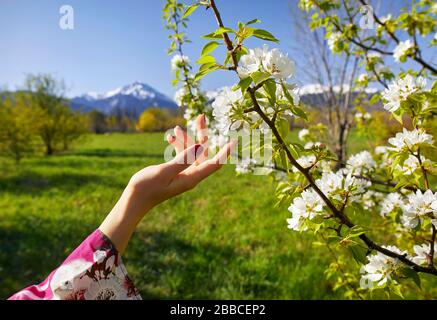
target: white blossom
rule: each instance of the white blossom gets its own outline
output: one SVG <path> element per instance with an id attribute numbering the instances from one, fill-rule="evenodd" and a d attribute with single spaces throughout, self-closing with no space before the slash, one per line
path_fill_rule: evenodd
<path id="1" fill-rule="evenodd" d="M 320 142 L 315 142 L 309 141 L 311 142 L 307 142 L 304 147 L 304 149 L 312 149 L 314 147 L 318 147 L 322 146 L 322 143 Z"/>
<path id="2" fill-rule="evenodd" d="M 266 70 L 270 73 L 276 78 L 281 79 L 285 79 L 291 77 L 294 73 L 295 69 L 295 65 L 293 61 L 289 59 L 288 55 L 283 53 L 279 49 L 275 48 L 266 54 L 264 59 L 263 64 Z"/>
<path id="3" fill-rule="evenodd" d="M 245 78 L 249 76 L 254 72 L 258 71 L 261 65 L 261 63 L 260 58 L 253 49 L 250 49 L 248 54 L 244 55 L 241 57 L 237 71 L 240 77 Z"/>
<path id="4" fill-rule="evenodd" d="M 235 169 L 237 173 L 244 174 L 250 173 L 253 171 L 253 167 L 256 163 L 255 159 L 248 157 L 247 158 L 239 159 L 238 163 L 236 165 L 236 169 Z"/>
<path id="5" fill-rule="evenodd" d="M 375 161 L 373 159 L 371 154 L 367 151 L 363 151 L 359 153 L 354 155 L 353 155 L 348 159 L 347 163 L 347 167 L 348 171 L 354 174 L 360 175 L 365 174 L 375 169 L 376 165 Z"/>
<path id="6" fill-rule="evenodd" d="M 388 151 L 388 147 L 386 146 L 378 146 L 376 147 L 375 148 L 375 154 L 386 154 Z"/>
<path id="7" fill-rule="evenodd" d="M 387 256 L 380 252 L 377 252 L 376 254 L 367 257 L 369 262 L 362 267 L 361 271 L 362 275 L 360 283 L 362 288 L 372 288 L 375 284 L 375 282 L 377 286 L 382 286 L 387 283 L 387 281 L 392 279 L 391 275 L 402 265 L 399 259 Z M 398 254 L 403 255 L 407 253 L 400 250 L 394 246 L 383 246 L 387 249 Z"/>
<path id="8" fill-rule="evenodd" d="M 368 59 L 373 60 L 379 59 L 381 58 L 381 54 L 377 52 L 373 51 L 371 52 L 369 52 L 367 56 Z"/>
<path id="9" fill-rule="evenodd" d="M 328 45 L 331 51 L 335 52 L 335 47 L 338 41 L 340 41 L 341 37 L 342 37 L 342 33 L 340 32 L 334 32 L 333 34 L 332 32 L 328 39 Z"/>
<path id="10" fill-rule="evenodd" d="M 414 245 L 413 249 L 415 254 L 412 258 L 411 260 L 415 263 L 420 265 L 429 263 L 428 262 L 428 258 L 430 250 L 430 245 L 426 243 L 425 244 L 419 245 Z M 437 248 L 437 244 L 435 242 L 434 246 Z"/>
<path id="11" fill-rule="evenodd" d="M 286 83 L 285 86 L 286 87 L 289 94 L 293 99 L 293 103 L 294 105 L 298 105 L 300 101 L 300 99 L 299 88 L 294 84 Z M 283 89 L 281 85 L 278 85 L 276 91 L 276 93 L 277 99 L 282 100 L 286 100 L 286 98 Z"/>
<path id="12" fill-rule="evenodd" d="M 381 17 L 380 20 L 382 23 L 386 23 L 386 22 L 391 20 L 392 19 L 392 15 L 391 14 L 387 14 L 389 15 L 383 16 Z"/>
<path id="13" fill-rule="evenodd" d="M 414 44 L 410 41 L 412 40 L 408 40 L 404 41 L 401 41 L 395 48 L 393 52 L 393 56 L 396 62 L 401 62 L 401 59 L 407 55 L 412 48 L 414 48 Z"/>
<path id="14" fill-rule="evenodd" d="M 437 193 L 435 194 L 430 190 L 426 190 L 423 194 L 421 190 L 417 190 L 416 193 L 413 193 L 408 196 L 408 201 L 403 207 L 403 222 L 406 227 L 413 228 L 417 227 L 424 217 L 429 215 L 433 217 L 433 218 L 437 218 Z"/>
<path id="15" fill-rule="evenodd" d="M 399 209 L 403 207 L 404 206 L 404 202 L 401 194 L 400 194 L 396 192 L 392 193 L 389 193 L 383 201 L 382 200 L 380 213 L 383 217 L 390 213 L 397 209 Z"/>
<path id="16" fill-rule="evenodd" d="M 433 137 L 429 134 L 425 133 L 424 129 L 416 129 L 409 131 L 404 127 L 402 133 L 397 133 L 395 137 L 389 138 L 388 142 L 393 146 L 391 149 L 398 152 L 403 151 L 406 149 L 410 151 L 414 151 L 417 147 L 421 145 L 426 144 L 432 145 L 434 141 L 433 142 Z"/>
<path id="17" fill-rule="evenodd" d="M 177 104 L 177 105 L 181 107 L 183 104 L 183 99 L 189 92 L 188 88 L 185 86 L 180 88 L 175 92 L 174 99 Z"/>
<path id="18" fill-rule="evenodd" d="M 307 136 L 309 136 L 310 132 L 309 130 L 304 128 L 305 129 L 301 129 L 298 134 L 299 139 L 302 141 L 304 141 Z"/>
<path id="19" fill-rule="evenodd" d="M 209 148 L 210 148 L 213 150 L 215 150 L 217 148 L 221 148 L 227 143 L 229 139 L 226 136 L 218 134 L 213 134 L 215 135 L 209 136 L 208 140 Z"/>
<path id="20" fill-rule="evenodd" d="M 295 198 L 293 202 L 288 209 L 292 214 L 292 218 L 287 219 L 288 224 L 288 228 L 299 231 L 304 231 L 303 223 L 305 219 L 312 219 L 323 212 L 323 202 L 319 195 L 313 190 L 304 190 L 300 197 Z"/>
<path id="21" fill-rule="evenodd" d="M 231 128 L 232 123 L 231 116 L 231 109 L 237 107 L 241 104 L 243 97 L 240 89 L 235 91 L 228 87 L 224 87 L 217 96 L 212 104 L 213 111 L 213 115 L 215 119 L 216 123 L 216 127 L 220 134 L 225 135 L 228 133 Z"/>
<path id="22" fill-rule="evenodd" d="M 171 61 L 171 69 L 174 71 L 176 71 L 185 65 L 189 64 L 190 62 L 189 58 L 187 56 L 183 55 L 175 54 L 177 55 L 174 55 Z"/>
<path id="23" fill-rule="evenodd" d="M 383 195 L 382 193 L 371 190 L 369 190 L 363 195 L 362 200 L 364 209 L 369 210 L 376 206 L 377 202 L 379 202 L 380 199 L 382 199 Z"/>
<path id="24" fill-rule="evenodd" d="M 367 73 L 363 73 L 361 74 L 357 77 L 357 81 L 361 83 L 366 82 L 369 80 L 369 77 Z"/>
<path id="25" fill-rule="evenodd" d="M 367 120 L 371 119 L 372 116 L 371 115 L 369 112 L 367 112 L 361 115 L 361 117 L 362 119 Z"/>
<path id="26" fill-rule="evenodd" d="M 412 94 L 417 92 L 421 90 L 426 86 L 426 81 L 424 77 L 420 77 L 415 80 L 411 75 L 406 75 L 405 77 L 397 79 L 397 80 L 389 84 L 387 88 L 382 92 L 382 98 L 386 101 L 383 108 L 391 112 L 394 112 L 400 108 L 401 102 L 406 101 L 408 97 Z"/>
<path id="27" fill-rule="evenodd" d="M 296 161 L 304 168 L 308 168 L 314 166 L 316 163 L 316 158 L 314 155 L 311 155 L 307 156 L 303 156 L 297 159 Z M 292 168 L 293 172 L 298 172 L 298 169 L 294 167 Z"/>
<path id="28" fill-rule="evenodd" d="M 368 180 L 361 179 L 354 177 L 350 174 L 344 175 L 341 170 L 336 173 L 330 172 L 324 173 L 320 179 L 316 180 L 316 184 L 322 191 L 326 195 L 331 198 L 336 200 L 343 201 L 347 198 L 348 202 L 358 201 L 360 197 L 366 190 L 371 184 Z"/>
<path id="29" fill-rule="evenodd" d="M 196 132 L 196 128 L 195 113 L 192 109 L 188 108 L 186 108 L 183 117 L 186 119 L 187 123 L 187 129 L 192 132 Z"/>
<path id="30" fill-rule="evenodd" d="M 400 170 L 403 174 L 408 175 L 409 175 L 413 174 L 416 170 L 420 168 L 420 164 L 419 161 L 416 156 L 410 155 L 409 156 L 404 162 L 402 166 L 398 165 L 397 165 L 396 169 Z M 423 165 L 429 163 L 429 160 L 424 157 L 425 156 L 420 156 L 422 164 Z"/>

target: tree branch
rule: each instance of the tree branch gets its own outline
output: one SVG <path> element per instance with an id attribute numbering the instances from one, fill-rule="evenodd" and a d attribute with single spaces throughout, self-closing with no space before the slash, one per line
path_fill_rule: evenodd
<path id="1" fill-rule="evenodd" d="M 327 197 L 316 184 L 308 169 L 302 167 L 294 158 L 287 145 L 278 131 L 275 125 L 262 110 L 256 98 L 255 93 L 257 89 L 249 87 L 247 90 L 253 103 L 253 107 L 263 120 L 267 123 L 281 148 L 286 152 L 287 157 L 291 164 L 299 170 L 304 176 L 313 190 L 318 194 L 328 207 L 335 217 L 339 219 L 340 223 L 345 225 L 351 229 L 355 226 L 344 213 L 340 211 Z M 366 234 L 362 234 L 358 237 L 366 244 L 368 248 L 378 251 L 390 257 L 398 259 L 418 272 L 422 272 L 437 275 L 437 271 L 434 267 L 430 268 L 421 266 L 406 258 L 406 255 L 401 255 L 380 246 L 368 238 Z M 219 26 L 223 28 L 221 17 L 214 0 L 210 0 L 211 7 L 212 7 Z M 226 33 L 223 33 L 223 38 L 227 46 L 229 52 L 232 53 L 233 49 L 233 45 Z M 234 61 L 235 73 L 238 66 L 236 58 Z"/>

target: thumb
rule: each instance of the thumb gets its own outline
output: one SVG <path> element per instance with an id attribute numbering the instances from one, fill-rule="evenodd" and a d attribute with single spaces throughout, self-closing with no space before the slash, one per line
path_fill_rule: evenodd
<path id="1" fill-rule="evenodd" d="M 203 147 L 199 144 L 195 144 L 179 153 L 174 159 L 166 163 L 162 164 L 163 173 L 167 178 L 171 179 L 181 172 L 189 167 L 196 162 L 197 158 L 201 156 L 203 151 Z"/>

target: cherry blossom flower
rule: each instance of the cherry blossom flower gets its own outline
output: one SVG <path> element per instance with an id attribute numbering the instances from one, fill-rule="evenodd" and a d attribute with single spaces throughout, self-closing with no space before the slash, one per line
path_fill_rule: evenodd
<path id="1" fill-rule="evenodd" d="M 363 151 L 359 153 L 354 155 L 353 155 L 348 159 L 347 164 L 347 168 L 350 173 L 359 175 L 366 174 L 374 170 L 376 166 L 376 164 L 372 157 L 372 155 L 367 151 Z"/>
<path id="2" fill-rule="evenodd" d="M 215 119 L 216 123 L 216 127 L 220 134 L 225 135 L 228 133 L 231 128 L 232 123 L 231 116 L 231 112 L 232 108 L 237 108 L 241 103 L 243 98 L 242 94 L 240 90 L 235 91 L 228 87 L 224 87 L 217 96 L 212 104 L 213 111 L 213 115 Z"/>
<path id="3" fill-rule="evenodd" d="M 401 41 L 395 48 L 393 52 L 393 56 L 396 62 L 401 62 L 403 58 L 411 52 L 414 47 L 414 44 L 410 41 L 412 40 L 407 40 L 405 41 Z"/>
<path id="4" fill-rule="evenodd" d="M 340 32 L 335 32 L 331 34 L 328 39 L 328 45 L 331 51 L 335 52 L 335 48 L 338 41 L 340 41 L 342 37 L 342 33 Z"/>
<path id="5" fill-rule="evenodd" d="M 256 161 L 253 159 L 249 157 L 241 159 L 240 159 L 236 165 L 236 169 L 235 169 L 237 173 L 244 174 L 251 173 L 254 165 L 256 164 Z"/>
<path id="6" fill-rule="evenodd" d="M 364 120 L 368 120 L 371 119 L 371 114 L 367 112 L 365 113 L 357 112 L 354 116 L 355 119 L 360 121 Z"/>
<path id="7" fill-rule="evenodd" d="M 190 63 L 189 57 L 182 55 L 182 56 L 178 54 L 174 55 L 171 61 L 171 67 L 172 71 L 175 71 L 186 65 Z"/>
<path id="8" fill-rule="evenodd" d="M 288 209 L 292 214 L 292 218 L 287 220 L 288 224 L 288 228 L 299 231 L 304 231 L 303 222 L 306 219 L 312 219 L 323 212 L 323 202 L 319 195 L 313 190 L 304 190 L 300 197 L 295 198 L 293 202 Z"/>
<path id="9" fill-rule="evenodd" d="M 305 129 L 301 129 L 298 134 L 298 138 L 302 141 L 305 141 L 305 138 L 309 136 L 310 132 L 309 130 L 304 128 Z"/>
<path id="10" fill-rule="evenodd" d="M 398 192 L 392 192 L 394 193 L 389 193 L 384 199 L 381 204 L 381 208 L 380 213 L 383 217 L 397 209 L 399 209 L 403 207 L 404 206 L 404 202 L 401 194 L 397 193 Z"/>
<path id="11" fill-rule="evenodd" d="M 250 49 L 248 54 L 242 56 L 239 63 L 237 70 L 238 73 L 241 78 L 245 78 L 249 77 L 252 73 L 258 71 L 261 65 L 261 61 L 256 53 L 253 49 Z"/>
<path id="12" fill-rule="evenodd" d="M 308 168 L 314 166 L 316 162 L 316 158 L 314 155 L 311 155 L 307 156 L 303 156 L 295 160 L 304 168 Z M 292 170 L 294 172 L 299 172 L 299 170 L 297 168 L 293 167 Z"/>
<path id="13" fill-rule="evenodd" d="M 430 190 L 426 190 L 423 194 L 421 190 L 417 190 L 416 193 L 413 193 L 408 196 L 408 201 L 403 207 L 403 221 L 404 225 L 410 228 L 415 228 L 425 217 L 429 215 L 433 217 L 433 218 L 437 218 L 437 193 L 435 194 Z"/>
<path id="14" fill-rule="evenodd" d="M 402 166 L 398 165 L 396 167 L 397 170 L 401 171 L 404 175 L 409 175 L 413 174 L 416 170 L 420 168 L 420 164 L 419 161 L 416 156 L 410 155 L 409 156 L 404 162 Z M 428 164 L 430 161 L 423 156 L 420 156 L 422 164 L 423 165 Z"/>
<path id="15" fill-rule="evenodd" d="M 371 288 L 375 286 L 375 282 L 377 286 L 382 286 L 392 279 L 391 275 L 402 265 L 399 259 L 394 258 L 387 256 L 380 252 L 377 252 L 376 254 L 367 257 L 369 262 L 361 268 L 362 277 L 361 278 L 360 284 L 362 288 Z M 401 250 L 394 246 L 383 246 L 387 249 L 398 254 L 403 255 L 407 253 Z"/>
<path id="16" fill-rule="evenodd" d="M 182 107 L 184 98 L 189 92 L 188 88 L 185 86 L 180 88 L 175 92 L 174 97 L 174 99 L 178 106 L 181 107 Z"/>
<path id="17" fill-rule="evenodd" d="M 412 94 L 421 91 L 426 85 L 426 81 L 424 77 L 420 77 L 415 80 L 411 75 L 406 75 L 405 77 L 397 79 L 397 80 L 389 84 L 387 88 L 382 92 L 382 97 L 386 102 L 383 108 L 391 112 L 394 112 L 400 108 L 401 102 L 406 101 L 408 97 Z"/>
<path id="18" fill-rule="evenodd" d="M 372 184 L 368 181 L 363 179 L 356 178 L 350 174 L 345 175 L 341 170 L 335 173 L 331 172 L 324 173 L 320 179 L 316 180 L 316 184 L 322 191 L 326 195 L 331 198 L 339 201 L 343 201 L 346 199 L 350 202 L 354 202 L 360 200 L 360 196 L 366 192 L 366 188 Z"/>
<path id="19" fill-rule="evenodd" d="M 428 262 L 428 260 L 430 249 L 430 245 L 426 243 L 425 244 L 419 245 L 414 245 L 413 249 L 415 254 L 412 258 L 411 260 L 415 263 L 420 265 L 429 263 Z M 435 242 L 435 247 L 437 247 L 437 245 Z"/>
<path id="20" fill-rule="evenodd" d="M 295 65 L 293 61 L 289 59 L 287 54 L 282 53 L 279 49 L 275 48 L 266 54 L 263 64 L 266 70 L 270 73 L 276 78 L 281 79 L 285 79 L 290 77 L 294 74 L 295 70 Z"/>
<path id="21" fill-rule="evenodd" d="M 434 141 L 432 135 L 428 134 L 422 129 L 416 129 L 409 131 L 403 127 L 403 133 L 397 133 L 395 137 L 390 138 L 388 141 L 392 146 L 395 146 L 390 149 L 398 152 L 403 151 L 406 149 L 410 151 L 415 151 L 420 145 L 427 144 L 432 145 Z"/>

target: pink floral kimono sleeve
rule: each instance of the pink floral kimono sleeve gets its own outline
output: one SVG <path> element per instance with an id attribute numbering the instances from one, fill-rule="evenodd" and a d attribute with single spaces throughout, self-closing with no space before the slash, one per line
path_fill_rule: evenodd
<path id="1" fill-rule="evenodd" d="M 137 300 L 141 299 L 138 291 L 129 277 L 118 253 L 115 247 L 109 239 L 100 230 L 96 230 L 72 252 L 59 268 L 55 270 L 40 284 L 31 286 L 13 295 L 9 300 Z"/>

